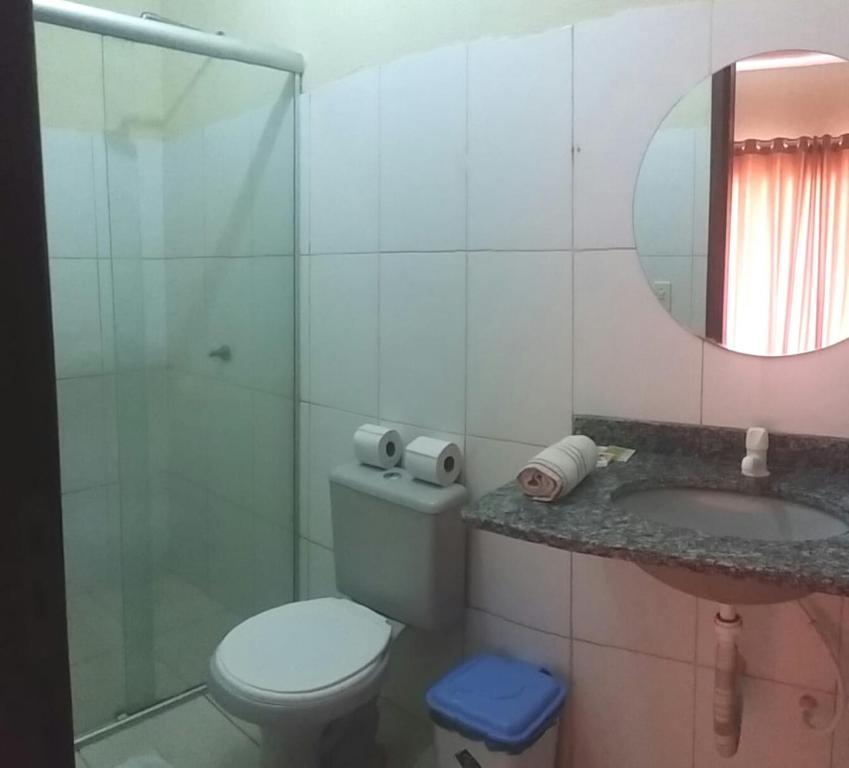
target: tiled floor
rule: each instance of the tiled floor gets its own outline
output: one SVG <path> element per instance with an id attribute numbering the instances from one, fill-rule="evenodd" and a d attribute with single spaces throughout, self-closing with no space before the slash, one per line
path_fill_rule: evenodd
<path id="1" fill-rule="evenodd" d="M 77 756 L 77 768 L 117 768 L 133 758 L 155 755 L 176 768 L 259 768 L 259 734 L 255 726 L 228 718 L 205 696 L 198 696 L 178 706 L 82 748 Z M 385 755 L 385 768 L 435 768 L 430 745 L 430 730 L 428 725 L 386 701 L 382 701 L 379 740 Z"/>
<path id="2" fill-rule="evenodd" d="M 120 596 L 105 590 L 100 593 L 88 592 L 70 597 L 68 603 L 68 620 L 75 732 L 81 734 L 113 721 L 126 705 L 125 672 L 126 663 L 123 627 L 124 615 Z M 152 595 L 153 649 L 153 698 L 161 700 L 203 683 L 205 679 L 208 660 L 217 643 L 239 619 L 195 586 L 173 574 L 165 574 L 155 582 Z"/>

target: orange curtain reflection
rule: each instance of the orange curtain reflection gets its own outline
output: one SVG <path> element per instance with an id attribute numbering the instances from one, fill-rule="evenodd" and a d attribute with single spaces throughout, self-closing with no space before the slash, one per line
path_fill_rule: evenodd
<path id="1" fill-rule="evenodd" d="M 761 355 L 794 354 L 814 350 L 849 337 L 849 145 L 849 134 L 839 137 L 826 137 L 737 142 L 732 165 L 725 303 L 725 344 L 733 350 Z"/>

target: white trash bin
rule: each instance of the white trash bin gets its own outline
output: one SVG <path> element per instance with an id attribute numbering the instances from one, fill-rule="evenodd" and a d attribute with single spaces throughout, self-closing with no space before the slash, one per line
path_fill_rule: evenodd
<path id="1" fill-rule="evenodd" d="M 567 686 L 539 667 L 525 662 L 492 655 L 481 655 L 465 662 L 449 673 L 429 690 L 426 697 L 435 731 L 435 743 L 438 768 L 551 768 L 555 767 L 559 716 L 567 693 Z"/>

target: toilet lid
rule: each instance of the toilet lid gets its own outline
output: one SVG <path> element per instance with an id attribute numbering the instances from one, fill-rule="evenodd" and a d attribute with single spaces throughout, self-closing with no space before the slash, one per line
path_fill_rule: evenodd
<path id="1" fill-rule="evenodd" d="M 385 650 L 390 640 L 391 628 L 386 619 L 369 609 L 347 600 L 334 598 L 323 598 L 294 603 L 272 609 L 251 618 L 234 628 L 222 641 L 217 652 L 217 659 L 222 671 L 246 686 L 270 693 L 290 694 L 314 692 L 337 685 L 372 664 Z"/>

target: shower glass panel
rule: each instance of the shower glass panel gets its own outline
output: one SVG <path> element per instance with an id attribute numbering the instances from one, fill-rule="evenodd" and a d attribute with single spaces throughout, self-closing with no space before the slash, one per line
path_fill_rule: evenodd
<path id="1" fill-rule="evenodd" d="M 75 729 L 81 735 L 203 683 L 209 654 L 227 631 L 250 614 L 294 599 L 294 111 L 298 78 L 283 72 L 37 24 L 39 78 L 59 404 L 66 562 Z"/>

